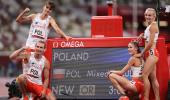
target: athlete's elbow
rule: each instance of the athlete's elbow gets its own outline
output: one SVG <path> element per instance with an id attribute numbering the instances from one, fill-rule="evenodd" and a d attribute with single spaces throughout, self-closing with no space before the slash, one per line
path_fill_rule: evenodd
<path id="1" fill-rule="evenodd" d="M 44 80 L 44 84 L 47 84 L 45 86 L 49 87 L 48 86 L 49 82 L 49 78 L 47 78 Z"/>

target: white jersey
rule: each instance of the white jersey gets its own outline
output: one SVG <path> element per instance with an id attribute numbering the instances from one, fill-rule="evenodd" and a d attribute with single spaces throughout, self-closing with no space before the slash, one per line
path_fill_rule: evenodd
<path id="1" fill-rule="evenodd" d="M 144 39 L 148 42 L 150 38 L 150 33 L 149 28 L 150 30 L 151 25 L 149 25 L 144 32 Z M 155 42 L 157 42 L 158 37 L 159 33 L 155 33 L 154 43 Z"/>
<path id="2" fill-rule="evenodd" d="M 23 75 L 27 74 L 29 67 L 29 63 L 25 64 L 26 63 L 22 63 L 23 74 L 25 74 Z"/>
<path id="3" fill-rule="evenodd" d="M 133 67 L 131 67 L 132 73 L 132 77 L 141 77 L 143 68 L 144 67 L 143 64 L 138 67 L 131 66 Z"/>
<path id="4" fill-rule="evenodd" d="M 45 59 L 46 59 L 43 55 L 42 58 L 38 60 L 36 58 L 35 60 L 34 53 L 31 53 L 31 55 L 29 59 L 29 63 L 28 61 L 29 65 L 29 68 L 27 72 L 27 78 L 29 81 L 39 85 L 42 85 L 42 73 L 45 66 Z"/>
<path id="5" fill-rule="evenodd" d="M 28 38 L 26 42 L 26 46 L 27 46 L 34 49 L 35 47 L 36 42 L 40 40 L 45 40 L 46 42 L 49 32 L 49 23 L 51 16 L 49 16 L 45 19 L 43 21 L 40 17 L 41 15 L 42 14 L 38 13 L 33 20 L 31 25 L 30 27 L 29 34 Z"/>

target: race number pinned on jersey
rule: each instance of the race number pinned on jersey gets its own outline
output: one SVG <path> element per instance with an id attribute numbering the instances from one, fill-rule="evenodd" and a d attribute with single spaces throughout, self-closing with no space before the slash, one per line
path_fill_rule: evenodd
<path id="1" fill-rule="evenodd" d="M 38 71 L 33 69 L 32 70 L 31 68 L 30 73 L 36 76 L 38 75 Z"/>
<path id="2" fill-rule="evenodd" d="M 33 78 L 39 78 L 39 74 L 37 70 L 32 68 L 30 69 L 29 70 L 27 75 L 28 75 Z"/>
<path id="3" fill-rule="evenodd" d="M 45 33 L 41 31 L 43 30 L 36 28 L 35 28 L 32 34 L 33 37 L 43 38 L 44 40 L 45 36 Z"/>

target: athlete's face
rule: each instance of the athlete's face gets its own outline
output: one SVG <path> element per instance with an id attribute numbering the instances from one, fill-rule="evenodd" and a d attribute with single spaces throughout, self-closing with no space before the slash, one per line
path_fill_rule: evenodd
<path id="1" fill-rule="evenodd" d="M 45 49 L 45 44 L 40 42 L 37 42 L 35 46 L 35 53 L 38 54 L 43 54 Z"/>
<path id="2" fill-rule="evenodd" d="M 52 10 L 50 6 L 50 4 L 49 6 L 48 4 L 44 6 L 43 10 L 43 14 L 48 15 L 52 12 Z"/>
<path id="3" fill-rule="evenodd" d="M 135 44 L 129 43 L 128 46 L 128 51 L 130 55 L 133 55 L 137 53 L 137 48 L 133 45 Z"/>
<path id="4" fill-rule="evenodd" d="M 153 23 L 151 22 L 155 21 L 156 16 L 154 15 L 156 15 L 154 11 L 152 10 L 146 10 L 144 14 L 146 22 L 149 23 Z"/>

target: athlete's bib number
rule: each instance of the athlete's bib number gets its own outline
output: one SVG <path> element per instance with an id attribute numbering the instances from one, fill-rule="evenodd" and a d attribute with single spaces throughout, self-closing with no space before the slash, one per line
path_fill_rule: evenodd
<path id="1" fill-rule="evenodd" d="M 33 69 L 31 69 L 30 72 L 30 74 L 32 74 L 36 76 L 38 75 L 38 71 Z"/>
<path id="2" fill-rule="evenodd" d="M 154 55 L 154 50 L 151 49 L 150 51 L 150 55 Z"/>
<path id="3" fill-rule="evenodd" d="M 41 31 L 43 30 L 37 29 L 35 29 L 32 35 L 35 36 L 43 38 L 45 38 L 45 34 Z"/>
<path id="4" fill-rule="evenodd" d="M 35 29 L 35 34 L 42 36 L 42 31 L 41 31 L 37 29 Z"/>

